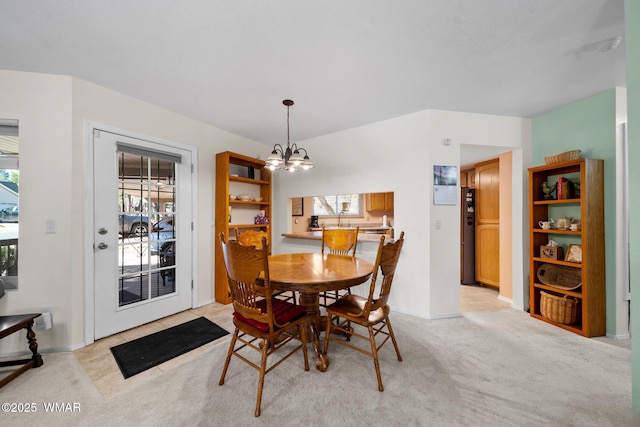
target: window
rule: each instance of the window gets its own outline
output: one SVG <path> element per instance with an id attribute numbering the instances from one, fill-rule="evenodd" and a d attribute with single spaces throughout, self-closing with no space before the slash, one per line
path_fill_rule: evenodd
<path id="1" fill-rule="evenodd" d="M 123 237 L 119 241 L 119 307 L 176 292 L 175 272 L 176 238 L 173 209 L 176 203 L 176 164 L 181 162 L 181 157 L 144 150 L 139 147 L 132 147 L 123 143 L 118 143 L 118 174 L 119 192 L 118 196 L 120 233 Z"/>
<path id="2" fill-rule="evenodd" d="M 345 194 L 343 195 L 338 195 L 316 196 L 313 197 L 313 205 L 312 214 L 319 216 L 336 216 L 341 214 L 345 216 L 362 216 L 362 194 Z"/>
<path id="3" fill-rule="evenodd" d="M 18 245 L 19 213 L 19 167 L 18 162 L 19 150 L 18 121 L 10 119 L 0 119 L 0 222 L 2 226 L 0 230 L 0 288 L 11 289 L 18 289 Z"/>

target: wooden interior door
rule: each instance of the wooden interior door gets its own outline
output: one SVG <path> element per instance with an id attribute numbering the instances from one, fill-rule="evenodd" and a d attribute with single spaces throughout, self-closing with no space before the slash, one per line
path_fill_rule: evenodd
<path id="1" fill-rule="evenodd" d="M 499 228 L 500 224 L 499 209 L 499 158 L 475 165 L 476 207 L 476 281 L 483 284 L 499 288 L 500 284 L 500 243 Z"/>

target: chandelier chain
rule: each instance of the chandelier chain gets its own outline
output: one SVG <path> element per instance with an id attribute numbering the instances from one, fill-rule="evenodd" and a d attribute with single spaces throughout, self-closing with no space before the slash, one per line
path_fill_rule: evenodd
<path id="1" fill-rule="evenodd" d="M 290 108 L 290 105 L 287 105 L 287 147 L 291 146 L 290 145 L 290 116 L 289 112 Z"/>

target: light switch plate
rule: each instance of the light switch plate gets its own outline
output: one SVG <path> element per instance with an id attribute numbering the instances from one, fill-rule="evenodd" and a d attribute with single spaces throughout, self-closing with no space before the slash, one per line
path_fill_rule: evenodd
<path id="1" fill-rule="evenodd" d="M 45 230 L 46 234 L 55 234 L 57 231 L 57 225 L 55 220 L 49 219 L 50 220 L 46 220 Z"/>

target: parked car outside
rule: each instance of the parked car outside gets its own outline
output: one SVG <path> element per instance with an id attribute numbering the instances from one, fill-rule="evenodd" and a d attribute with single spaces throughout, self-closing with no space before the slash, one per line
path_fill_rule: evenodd
<path id="1" fill-rule="evenodd" d="M 126 237 L 130 235 L 139 236 L 144 236 L 148 234 L 149 224 L 149 217 L 140 213 L 125 213 L 123 214 L 119 214 L 119 233 Z"/>
<path id="2" fill-rule="evenodd" d="M 160 267 L 169 267 L 175 265 L 175 241 L 169 241 L 162 244 L 159 254 L 160 263 Z M 174 281 L 175 269 L 164 269 L 160 271 L 160 272 L 163 283 L 163 287 L 168 282 Z"/>
<path id="3" fill-rule="evenodd" d="M 5 222 L 18 222 L 19 214 L 19 208 L 16 204 L 16 206 L 11 206 L 3 209 L 0 213 L 0 221 Z"/>
<path id="4" fill-rule="evenodd" d="M 155 223 L 152 227 L 152 231 L 159 231 L 164 232 L 169 231 L 173 231 L 174 217 L 172 216 L 170 217 L 166 217 Z"/>
<path id="5" fill-rule="evenodd" d="M 159 255 L 166 250 L 175 237 L 174 226 L 173 227 L 175 217 L 171 216 L 162 219 L 155 224 L 153 226 L 149 234 L 150 238 L 150 251 L 152 255 Z"/>

